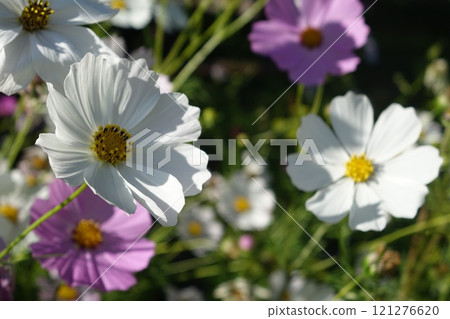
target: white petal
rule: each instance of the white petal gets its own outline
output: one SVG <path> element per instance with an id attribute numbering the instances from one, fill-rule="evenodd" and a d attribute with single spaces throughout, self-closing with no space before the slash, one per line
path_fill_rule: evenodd
<path id="1" fill-rule="evenodd" d="M 191 144 L 181 144 L 170 148 L 169 158 L 170 158 L 169 162 L 159 169 L 170 174 L 177 178 L 182 185 L 185 196 L 192 196 L 201 192 L 202 186 L 211 176 L 210 172 L 207 170 L 208 158 L 207 154 Z M 161 162 L 165 158 L 166 154 L 165 149 L 159 149 L 154 154 L 154 163 L 156 164 Z"/>
<path id="2" fill-rule="evenodd" d="M 348 178 L 344 178 L 339 181 L 323 189 L 316 192 L 314 196 L 307 200 L 306 205 L 306 209 L 313 212 L 316 217 L 323 221 L 330 223 L 336 223 L 346 216 L 350 210 L 353 202 L 354 194 L 354 182 Z"/>
<path id="3" fill-rule="evenodd" d="M 437 178 L 439 173 L 439 169 L 443 162 L 443 159 L 439 156 L 439 152 L 435 147 L 429 146 L 421 146 L 406 151 L 398 156 L 387 162 L 382 167 L 382 172 L 387 175 L 408 180 L 416 181 L 423 184 L 427 184 Z"/>
<path id="4" fill-rule="evenodd" d="M 158 102 L 148 116 L 140 122 L 137 126 L 132 129 L 131 134 L 135 135 L 146 129 L 150 129 L 151 131 L 160 133 L 170 138 L 170 143 L 179 143 L 193 141 L 197 139 L 201 133 L 201 127 L 198 120 L 200 112 L 200 109 L 189 105 L 187 98 L 185 95 L 177 93 L 171 93 L 167 94 L 162 94 L 159 99 Z"/>
<path id="5" fill-rule="evenodd" d="M 362 231 L 367 231 L 371 230 L 380 231 L 384 229 L 388 221 L 388 217 L 382 209 L 380 199 L 373 189 L 365 183 L 360 183 L 356 185 L 354 202 L 350 212 L 349 224 L 350 228 Z"/>
<path id="6" fill-rule="evenodd" d="M 33 57 L 33 66 L 37 73 L 44 81 L 52 83 L 58 91 L 63 92 L 63 86 L 64 80 L 69 71 L 69 66 L 74 63 L 80 61 L 89 51 L 96 55 L 103 54 L 110 56 L 116 56 L 93 31 L 87 28 L 75 26 L 60 26 L 33 33 L 31 45 L 31 53 Z"/>
<path id="7" fill-rule="evenodd" d="M 30 51 L 30 37 L 28 33 L 21 33 L 11 42 L 5 46 L 0 52 L 0 91 L 6 94 L 10 95 L 24 89 L 29 84 L 36 74 L 35 70 L 33 69 Z"/>
<path id="8" fill-rule="evenodd" d="M 83 174 L 84 170 L 94 163 L 90 153 L 92 152 L 88 149 L 72 145 L 66 144 L 57 139 L 56 134 L 41 134 L 35 144 L 42 147 L 43 151 L 48 155 L 51 168 L 57 178 L 65 180 L 70 186 L 80 186 L 83 182 Z"/>
<path id="9" fill-rule="evenodd" d="M 336 134 L 350 155 L 356 154 L 358 155 L 364 152 L 372 130 L 373 124 L 373 109 L 371 103 L 365 95 L 357 95 L 352 92 L 348 92 L 345 96 L 340 96 L 333 99 L 331 103 L 330 114 L 333 127 Z"/>
<path id="10" fill-rule="evenodd" d="M 382 207 L 391 215 L 398 218 L 406 218 L 411 219 L 415 217 L 419 208 L 423 205 L 425 198 L 428 193 L 427 187 L 420 183 L 409 179 L 402 179 L 389 176 L 380 173 L 377 177 L 376 181 L 370 183 L 370 184 L 379 196 L 382 201 Z"/>
<path id="11" fill-rule="evenodd" d="M 84 179 L 93 192 L 112 205 L 113 205 L 130 214 L 135 212 L 137 207 L 134 201 L 132 193 L 127 186 L 125 181 L 114 166 L 107 163 L 98 162 L 94 165 L 91 165 L 84 173 Z"/>
<path id="12" fill-rule="evenodd" d="M 343 164 L 350 158 L 330 128 L 326 125 L 322 119 L 315 115 L 308 115 L 302 118 L 301 125 L 297 133 L 297 137 L 300 143 L 300 147 L 304 145 L 306 139 L 311 139 L 317 147 L 326 164 Z"/>
<path id="13" fill-rule="evenodd" d="M 290 154 L 287 159 L 288 163 L 286 171 L 290 178 L 292 183 L 299 189 L 305 191 L 311 191 L 326 187 L 340 178 L 345 175 L 345 165 L 341 164 L 331 164 L 319 165 L 314 161 L 305 161 L 300 165 L 295 164 L 299 155 L 300 154 Z"/>
<path id="14" fill-rule="evenodd" d="M 78 143 L 90 146 L 89 144 L 92 139 L 92 136 L 95 131 L 95 127 L 93 126 L 91 117 L 80 109 L 81 108 L 78 104 L 74 104 L 68 99 L 53 88 L 52 84 L 48 84 L 49 93 L 47 101 L 47 106 L 50 117 L 56 126 L 55 133 L 59 140 L 63 141 L 68 144 L 74 143 Z"/>
<path id="15" fill-rule="evenodd" d="M 421 130 L 421 124 L 413 107 L 405 108 L 398 104 L 393 104 L 381 113 L 375 125 L 370 139 L 368 144 L 367 151 L 368 158 L 373 159 L 375 163 L 381 163 L 397 155 L 411 146 L 418 140 Z"/>
<path id="16" fill-rule="evenodd" d="M 143 206 L 164 226 L 174 226 L 177 222 L 177 216 L 184 206 L 185 202 L 182 186 L 176 178 L 171 175 L 161 171 L 155 170 L 152 175 L 146 174 L 123 165 L 118 165 L 118 168 L 126 183 L 133 193 L 137 201 Z"/>
<path id="17" fill-rule="evenodd" d="M 118 12 L 110 8 L 108 1 L 76 0 L 78 1 L 70 0 L 59 0 L 57 1 L 50 1 L 50 7 L 54 10 L 54 14 L 50 15 L 49 24 L 54 25 L 81 25 L 97 23 L 109 19 Z"/>
<path id="18" fill-rule="evenodd" d="M 1 3 L 2 1 L 1 5 L 4 7 L 0 7 L 1 11 L 5 10 L 6 11 L 2 14 L 8 15 L 13 14 L 18 18 L 22 13 L 23 9 L 27 6 L 28 6 L 28 1 L 26 0 L 2 0 Z M 1 18 L 4 15 L 0 15 Z"/>
<path id="19" fill-rule="evenodd" d="M 2 47 L 13 41 L 20 33 L 22 31 L 22 27 L 19 21 L 17 13 L 10 9 L 2 3 L 0 3 L 0 43 Z"/>

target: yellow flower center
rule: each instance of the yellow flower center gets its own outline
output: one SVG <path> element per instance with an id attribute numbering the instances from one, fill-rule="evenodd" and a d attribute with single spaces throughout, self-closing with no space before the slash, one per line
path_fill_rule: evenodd
<path id="1" fill-rule="evenodd" d="M 10 205 L 6 204 L 2 204 L 4 205 L 0 205 L 0 214 L 9 219 L 11 222 L 16 223 L 17 223 L 18 216 L 19 210 L 14 207 Z"/>
<path id="2" fill-rule="evenodd" d="M 236 197 L 233 204 L 235 211 L 239 213 L 243 213 L 249 210 L 250 208 L 250 204 L 248 200 L 245 196 L 239 196 L 237 197 Z"/>
<path id="3" fill-rule="evenodd" d="M 72 239 L 82 248 L 86 248 L 91 249 L 96 248 L 103 240 L 101 231 L 99 227 L 98 223 L 91 219 L 87 220 L 86 219 L 82 219 L 75 228 L 72 235 Z"/>
<path id="4" fill-rule="evenodd" d="M 44 29 L 48 22 L 50 15 L 55 12 L 49 7 L 49 1 L 32 0 L 28 0 L 29 5 L 23 9 L 22 13 L 18 21 L 22 24 L 24 30 L 31 32 L 38 30 Z"/>
<path id="5" fill-rule="evenodd" d="M 126 1 L 124 0 L 111 0 L 110 7 L 113 9 L 124 9 L 128 6 L 126 6 Z"/>
<path id="6" fill-rule="evenodd" d="M 346 164 L 346 171 L 345 175 L 353 179 L 356 183 L 364 182 L 370 178 L 374 171 L 374 167 L 371 160 L 367 159 L 364 153 L 360 156 L 352 155 L 350 159 Z"/>
<path id="7" fill-rule="evenodd" d="M 197 237 L 201 235 L 203 231 L 203 227 L 202 226 L 199 222 L 195 221 L 190 221 L 188 225 L 188 230 L 189 234 L 195 237 Z"/>
<path id="8" fill-rule="evenodd" d="M 69 301 L 77 299 L 78 295 L 78 294 L 77 290 L 65 284 L 62 284 L 58 289 L 56 293 L 56 299 L 62 301 Z"/>
<path id="9" fill-rule="evenodd" d="M 313 28 L 308 27 L 301 33 L 300 38 L 302 44 L 308 48 L 311 49 L 318 47 L 322 42 L 322 34 L 320 30 Z"/>
<path id="10" fill-rule="evenodd" d="M 27 185 L 30 187 L 32 187 L 36 185 L 37 183 L 37 179 L 34 175 L 30 174 L 29 174 L 25 176 Z"/>
<path id="11" fill-rule="evenodd" d="M 48 163 L 47 159 L 39 156 L 32 156 L 30 160 L 31 167 L 37 170 L 42 170 L 48 167 Z"/>
<path id="12" fill-rule="evenodd" d="M 109 163 L 113 165 L 125 161 L 130 151 L 128 140 L 132 137 L 126 130 L 117 125 L 113 125 L 109 124 L 104 127 L 100 126 L 97 132 L 93 136 L 93 140 L 92 149 L 96 155 L 99 160 Z"/>

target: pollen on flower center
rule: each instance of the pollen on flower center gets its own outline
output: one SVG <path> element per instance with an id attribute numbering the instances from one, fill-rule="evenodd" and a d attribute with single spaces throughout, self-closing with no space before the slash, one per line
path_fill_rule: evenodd
<path id="1" fill-rule="evenodd" d="M 234 209 L 235 211 L 239 213 L 243 213 L 249 210 L 250 208 L 250 204 L 248 200 L 245 196 L 240 196 L 236 197 L 233 203 Z"/>
<path id="2" fill-rule="evenodd" d="M 350 159 L 346 164 L 346 171 L 345 175 L 353 179 L 356 183 L 364 182 L 370 178 L 374 171 L 374 167 L 371 160 L 367 159 L 364 153 L 360 156 L 352 155 Z"/>
<path id="3" fill-rule="evenodd" d="M 188 230 L 189 234 L 195 237 L 197 237 L 201 235 L 203 231 L 203 227 L 202 226 L 199 222 L 195 221 L 190 221 L 188 225 Z"/>
<path id="4" fill-rule="evenodd" d="M 11 222 L 16 223 L 17 223 L 18 215 L 19 210 L 10 205 L 4 204 L 2 205 L 0 205 L 0 215 L 1 215 L 9 219 Z"/>
<path id="5" fill-rule="evenodd" d="M 23 9 L 22 13 L 18 21 L 22 24 L 24 30 L 31 32 L 43 29 L 47 25 L 50 15 L 55 12 L 49 7 L 49 1 L 32 0 L 28 0 L 29 5 Z"/>
<path id="6" fill-rule="evenodd" d="M 57 300 L 64 301 L 69 301 L 74 300 L 78 297 L 78 293 L 77 290 L 65 284 L 62 284 L 58 289 L 55 296 Z"/>
<path id="7" fill-rule="evenodd" d="M 99 160 L 115 165 L 116 164 L 126 160 L 127 156 L 130 151 L 130 146 L 127 140 L 131 138 L 131 136 L 126 130 L 117 125 L 108 125 L 104 126 L 100 126 L 97 132 L 93 136 L 93 140 L 92 149 L 96 155 Z"/>
<path id="8" fill-rule="evenodd" d="M 126 9 L 126 1 L 124 0 L 111 0 L 110 7 L 113 9 Z"/>
<path id="9" fill-rule="evenodd" d="M 92 249 L 97 247 L 101 243 L 103 239 L 101 231 L 99 227 L 98 223 L 91 219 L 87 220 L 86 219 L 82 219 L 75 228 L 73 232 L 72 237 L 73 241 L 77 244 L 82 248 Z"/>
<path id="10" fill-rule="evenodd" d="M 320 30 L 314 28 L 308 27 L 301 33 L 300 38 L 301 43 L 308 48 L 311 49 L 318 47 L 322 42 L 322 34 Z"/>

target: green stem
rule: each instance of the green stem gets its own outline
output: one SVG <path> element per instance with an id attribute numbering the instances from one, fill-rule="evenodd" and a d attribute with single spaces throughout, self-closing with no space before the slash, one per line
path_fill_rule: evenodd
<path id="1" fill-rule="evenodd" d="M 154 46 L 154 58 L 153 69 L 157 71 L 161 64 L 162 60 L 163 53 L 164 47 L 164 25 L 163 16 L 165 15 L 167 7 L 167 2 L 168 1 L 164 0 L 162 4 L 162 7 L 164 12 L 162 15 L 158 15 L 156 19 L 155 43 Z"/>
<path id="2" fill-rule="evenodd" d="M 324 89 L 324 85 L 321 85 L 317 87 L 317 88 L 311 111 L 312 114 L 317 114 L 319 113 L 323 97 Z"/>
<path id="3" fill-rule="evenodd" d="M 226 28 L 218 29 L 217 31 L 193 57 L 180 72 L 173 82 L 173 90 L 176 91 L 181 87 L 190 76 L 206 58 L 219 44 L 242 28 L 256 16 L 262 9 L 267 1 L 268 0 L 260 0 L 254 4 L 243 14 Z"/>
<path id="4" fill-rule="evenodd" d="M 27 136 L 31 128 L 34 118 L 33 113 L 29 113 L 26 117 L 24 122 L 20 130 L 16 136 L 12 144 L 9 152 L 8 159 L 9 168 L 12 168 L 21 150 Z"/>
<path id="5" fill-rule="evenodd" d="M 305 87 L 301 84 L 298 84 L 297 88 L 296 101 L 295 99 L 296 111 L 299 113 L 295 115 L 300 115 L 301 113 L 301 109 L 303 96 Z"/>
<path id="6" fill-rule="evenodd" d="M 310 239 L 307 245 L 303 248 L 301 253 L 297 259 L 292 263 L 292 266 L 293 270 L 300 268 L 306 260 L 311 254 L 314 249 L 318 247 L 317 244 L 322 238 L 330 227 L 330 224 L 321 224 L 323 225 L 319 226 Z"/>
<path id="7" fill-rule="evenodd" d="M 450 144 L 450 124 L 446 124 L 443 138 L 441 142 L 440 148 L 440 152 L 441 156 L 445 156 Z"/>
<path id="8" fill-rule="evenodd" d="M 413 225 L 406 227 L 384 236 L 372 241 L 363 244 L 358 247 L 358 251 L 362 251 L 368 249 L 373 249 L 378 246 L 382 244 L 387 244 L 391 242 L 395 241 L 401 238 L 432 228 L 441 226 L 450 223 L 450 215 L 445 215 L 423 222 L 417 223 Z"/>
<path id="9" fill-rule="evenodd" d="M 31 232 L 48 219 L 52 217 L 52 216 L 63 208 L 79 195 L 81 194 L 83 190 L 88 186 L 85 182 L 66 199 L 52 209 L 47 212 L 27 228 L 7 246 L 4 250 L 0 252 L 0 260 L 6 256 L 13 248 L 15 246 L 22 240 Z"/>

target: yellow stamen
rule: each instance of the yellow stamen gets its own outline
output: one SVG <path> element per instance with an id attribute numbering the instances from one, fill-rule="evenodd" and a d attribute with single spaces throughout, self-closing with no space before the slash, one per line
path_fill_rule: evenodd
<path id="1" fill-rule="evenodd" d="M 243 213 L 249 210 L 250 208 L 250 204 L 248 200 L 245 196 L 239 196 L 237 197 L 236 197 L 233 204 L 235 211 L 239 213 Z"/>
<path id="2" fill-rule="evenodd" d="M 31 32 L 38 30 L 44 29 L 48 22 L 50 15 L 55 13 L 49 6 L 49 1 L 33 0 L 28 0 L 29 5 L 23 9 L 22 13 L 18 21 L 22 24 L 24 30 Z"/>
<path id="3" fill-rule="evenodd" d="M 100 126 L 97 132 L 93 136 L 93 140 L 92 149 L 96 155 L 99 160 L 115 165 L 126 160 L 128 154 L 131 150 L 128 141 L 132 136 L 124 129 L 117 125 L 113 125 L 109 124 L 104 127 Z"/>
<path id="4" fill-rule="evenodd" d="M 202 226 L 199 222 L 195 221 L 190 221 L 188 225 L 188 230 L 189 234 L 195 237 L 197 237 L 201 235 L 203 231 L 203 227 Z"/>
<path id="5" fill-rule="evenodd" d="M 14 223 L 17 223 L 19 210 L 14 207 L 10 205 L 4 204 L 5 205 L 0 205 L 0 215 L 2 215 Z"/>
<path id="6" fill-rule="evenodd" d="M 77 299 L 78 295 L 78 294 L 77 290 L 65 284 L 62 284 L 58 289 L 56 293 L 56 299 L 62 301 L 69 301 Z"/>
<path id="7" fill-rule="evenodd" d="M 350 159 L 346 164 L 346 171 L 345 175 L 351 178 L 358 183 L 367 181 L 370 177 L 374 171 L 374 167 L 371 160 L 367 159 L 364 153 L 360 156 L 352 155 Z"/>
<path id="8" fill-rule="evenodd" d="M 302 32 L 300 36 L 301 43 L 308 48 L 311 49 L 318 47 L 322 42 L 322 34 L 320 30 L 313 28 L 309 27 Z"/>
<path id="9" fill-rule="evenodd" d="M 125 0 L 111 0 L 110 7 L 113 9 L 125 9 L 127 8 Z"/>
<path id="10" fill-rule="evenodd" d="M 98 223 L 91 219 L 87 220 L 86 219 L 82 219 L 75 228 L 73 232 L 72 239 L 82 248 L 92 249 L 97 247 L 103 240 L 101 231 Z"/>

